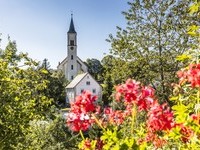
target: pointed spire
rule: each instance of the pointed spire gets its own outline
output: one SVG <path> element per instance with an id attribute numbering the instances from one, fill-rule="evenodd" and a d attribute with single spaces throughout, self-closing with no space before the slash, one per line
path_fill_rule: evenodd
<path id="1" fill-rule="evenodd" d="M 68 33 L 76 33 L 74 26 L 73 19 L 73 14 L 71 12 L 71 20 L 69 29 Z"/>

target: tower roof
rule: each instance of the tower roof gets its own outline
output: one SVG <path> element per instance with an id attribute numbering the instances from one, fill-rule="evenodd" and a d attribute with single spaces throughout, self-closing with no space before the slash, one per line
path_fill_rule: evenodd
<path id="1" fill-rule="evenodd" d="M 73 14 L 71 14 L 71 20 L 69 29 L 68 33 L 76 33 L 73 21 Z"/>

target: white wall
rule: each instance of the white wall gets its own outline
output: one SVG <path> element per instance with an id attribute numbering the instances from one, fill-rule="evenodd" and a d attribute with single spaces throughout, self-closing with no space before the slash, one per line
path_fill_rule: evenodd
<path id="1" fill-rule="evenodd" d="M 66 93 L 67 97 L 66 102 L 69 103 L 70 102 L 74 102 L 75 96 L 75 94 L 74 89 L 67 89 Z"/>
<path id="2" fill-rule="evenodd" d="M 96 96 L 101 97 L 102 90 L 100 85 L 93 79 L 91 75 L 87 74 L 76 87 L 76 95 L 81 95 L 81 90 L 82 90 L 86 91 L 85 90 L 89 91 L 94 95 L 98 95 Z M 90 83 L 90 85 L 87 85 L 86 82 L 89 81 Z M 96 92 L 94 94 L 93 91 L 95 88 Z"/>

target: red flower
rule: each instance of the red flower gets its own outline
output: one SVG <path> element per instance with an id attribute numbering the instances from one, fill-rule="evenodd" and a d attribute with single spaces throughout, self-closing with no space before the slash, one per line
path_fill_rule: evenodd
<path id="1" fill-rule="evenodd" d="M 83 148 L 82 146 L 81 150 L 90 150 L 92 147 L 91 141 L 89 139 L 85 139 L 84 141 Z"/>
<path id="2" fill-rule="evenodd" d="M 91 116 L 91 112 L 92 113 L 99 109 L 95 106 L 95 101 L 97 98 L 96 96 L 92 96 L 90 92 L 85 91 L 83 94 L 77 97 L 75 102 L 71 104 L 71 110 L 68 115 L 67 118 L 67 125 L 74 131 L 78 131 L 82 130 L 84 131 L 88 129 L 94 121 Z"/>
<path id="3" fill-rule="evenodd" d="M 173 124 L 173 114 L 170 110 L 168 106 L 165 104 L 161 105 L 156 102 L 154 102 L 154 103 L 151 107 L 147 115 L 148 115 L 147 124 L 148 130 L 151 132 L 153 132 L 165 130 L 170 130 L 172 128 Z"/>
<path id="4" fill-rule="evenodd" d="M 200 115 L 192 114 L 191 117 L 194 122 L 200 125 Z"/>
<path id="5" fill-rule="evenodd" d="M 139 82 L 137 82 L 134 80 L 128 79 L 125 84 L 120 85 L 116 86 L 116 96 L 115 94 L 116 101 L 119 101 L 117 102 L 121 101 L 122 98 L 124 98 L 125 103 L 132 103 L 136 100 L 138 93 L 139 86 Z"/>
<path id="6" fill-rule="evenodd" d="M 193 130 L 185 126 L 182 126 L 180 132 L 182 135 L 182 136 L 181 140 L 185 143 L 189 141 L 193 134 Z"/>
<path id="7" fill-rule="evenodd" d="M 94 102 L 95 102 L 97 98 L 96 96 L 92 96 L 90 92 L 86 91 L 85 90 L 82 94 L 82 95 L 76 97 L 76 99 L 74 103 L 71 103 L 71 111 L 75 113 L 80 113 L 84 112 L 82 113 L 92 112 L 94 111 L 96 106 L 95 106 Z"/>
<path id="8" fill-rule="evenodd" d="M 144 110 L 148 110 L 153 103 L 154 101 L 154 89 L 150 87 L 144 87 L 141 89 L 141 93 L 139 97 L 138 98 L 137 104 L 140 111 Z"/>
<path id="9" fill-rule="evenodd" d="M 189 67 L 189 69 L 186 69 L 182 71 L 178 71 L 177 74 L 180 79 L 180 80 L 179 84 L 181 85 L 182 83 L 186 81 L 190 83 L 192 84 L 190 85 L 194 88 L 195 87 L 200 87 L 200 64 L 191 64 Z"/>
<path id="10" fill-rule="evenodd" d="M 76 132 L 81 131 L 79 130 L 85 131 L 90 127 L 92 122 L 93 122 L 89 116 L 85 114 L 81 113 L 83 114 L 76 114 L 71 112 L 71 113 L 68 114 L 67 119 L 67 124 L 70 128 L 71 130 Z"/>
<path id="11" fill-rule="evenodd" d="M 126 108 L 129 108 L 133 106 L 133 104 L 136 104 L 138 107 L 139 111 L 146 110 L 148 110 L 151 104 L 153 103 L 154 99 L 154 89 L 150 87 L 142 87 L 139 82 L 137 82 L 134 80 L 128 79 L 125 84 L 119 85 L 116 88 L 116 93 L 115 95 L 116 101 L 121 102 L 119 101 L 125 100 L 123 101 L 125 105 L 125 106 L 129 106 Z"/>
<path id="12" fill-rule="evenodd" d="M 108 108 L 110 107 L 104 109 L 104 120 L 102 121 L 107 122 L 109 122 L 111 124 L 119 125 L 123 123 L 125 116 L 123 111 L 119 110 L 112 110 L 112 108 Z"/>
<path id="13" fill-rule="evenodd" d="M 97 141 L 96 145 L 95 150 L 103 150 L 104 143 L 103 142 L 101 139 L 97 139 Z"/>
<path id="14" fill-rule="evenodd" d="M 144 141 L 148 142 L 153 143 L 153 144 L 156 148 L 160 148 L 164 146 L 167 142 L 166 140 L 160 138 L 160 136 L 159 138 L 157 134 L 150 132 L 149 131 L 146 137 L 142 142 L 146 142 Z"/>
<path id="15" fill-rule="evenodd" d="M 182 124 L 184 123 L 175 123 L 173 127 L 176 128 L 176 127 L 180 128 L 180 134 L 182 135 L 181 138 L 182 142 L 186 143 L 187 142 L 188 142 L 193 135 L 194 133 L 194 131 L 188 127 L 184 125 Z"/>

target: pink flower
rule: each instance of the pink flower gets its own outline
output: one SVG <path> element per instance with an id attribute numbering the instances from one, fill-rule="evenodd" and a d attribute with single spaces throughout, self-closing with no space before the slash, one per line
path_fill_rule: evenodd
<path id="1" fill-rule="evenodd" d="M 81 131 L 79 130 L 85 131 L 89 128 L 91 124 L 91 120 L 90 120 L 89 116 L 88 116 L 84 114 L 79 114 L 69 113 L 67 120 L 67 124 L 70 128 L 71 130 L 76 132 Z"/>
<path id="2" fill-rule="evenodd" d="M 159 138 L 157 134 L 150 132 L 148 132 L 146 137 L 143 141 L 142 139 L 142 142 L 146 142 L 144 141 L 148 142 L 153 143 L 153 144 L 156 148 L 160 148 L 164 146 L 167 142 L 166 140 L 160 138 L 160 136 Z"/>
<path id="3" fill-rule="evenodd" d="M 180 124 L 175 124 L 174 127 L 179 127 L 180 129 L 180 134 L 182 135 L 181 138 L 182 142 L 186 143 L 187 142 L 189 141 L 194 134 L 194 131 L 188 127 L 184 125 L 182 124 L 184 123 L 178 123 Z"/>
<path id="4" fill-rule="evenodd" d="M 138 92 L 139 86 L 139 82 L 137 82 L 134 80 L 128 79 L 125 84 L 120 85 L 116 86 L 116 96 L 115 94 L 116 101 L 120 102 L 122 98 L 123 100 L 124 98 L 125 103 L 132 103 L 136 100 Z"/>
<path id="5" fill-rule="evenodd" d="M 186 81 L 191 84 L 191 85 L 193 88 L 196 87 L 200 87 L 200 64 L 190 64 L 189 69 L 186 69 L 182 71 L 178 71 L 177 74 L 180 79 L 178 80 L 180 80 L 179 83 L 180 85 Z"/>
<path id="6" fill-rule="evenodd" d="M 134 105 L 137 105 L 140 112 L 141 111 L 145 110 L 145 111 L 149 109 L 151 104 L 153 103 L 154 99 L 154 93 L 155 93 L 153 88 L 149 87 L 142 87 L 139 82 L 137 82 L 134 80 L 128 79 L 125 84 L 119 85 L 116 88 L 116 92 L 115 97 L 117 102 L 121 102 L 120 101 L 124 102 L 124 104 L 128 109 Z"/>
<path id="7" fill-rule="evenodd" d="M 172 128 L 173 124 L 173 114 L 170 110 L 168 106 L 166 104 L 160 105 L 159 103 L 155 102 L 154 103 L 151 107 L 147 115 L 148 116 L 147 123 L 147 127 L 150 132 L 153 132 L 165 130 L 170 130 Z"/>
<path id="8" fill-rule="evenodd" d="M 98 109 L 100 108 L 96 107 L 95 102 L 97 98 L 96 96 L 92 96 L 90 92 L 85 91 L 83 94 L 77 97 L 75 102 L 71 104 L 71 111 L 70 111 L 68 116 L 67 117 L 67 124 L 70 128 L 70 129 L 74 131 L 78 131 L 82 130 L 84 131 L 88 129 L 94 122 L 94 119 L 92 119 L 91 114 L 92 112 L 93 114 L 96 110 L 100 110 Z"/>
<path id="9" fill-rule="evenodd" d="M 112 108 L 108 107 L 104 109 L 104 122 L 110 123 L 111 124 L 118 125 L 122 124 L 125 118 L 124 112 L 120 110 L 112 110 Z"/>
<path id="10" fill-rule="evenodd" d="M 185 126 L 182 126 L 180 132 L 182 134 L 182 138 L 181 139 L 184 143 L 188 142 L 193 135 L 194 131 L 193 133 L 193 130 Z"/>
<path id="11" fill-rule="evenodd" d="M 138 98 L 137 104 L 140 111 L 144 110 L 148 110 L 150 107 L 152 103 L 153 105 L 154 99 L 154 89 L 150 87 L 142 87 L 140 96 Z"/>
<path id="12" fill-rule="evenodd" d="M 191 117 L 194 122 L 200 125 L 200 115 L 192 114 Z"/>

